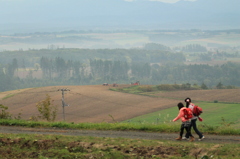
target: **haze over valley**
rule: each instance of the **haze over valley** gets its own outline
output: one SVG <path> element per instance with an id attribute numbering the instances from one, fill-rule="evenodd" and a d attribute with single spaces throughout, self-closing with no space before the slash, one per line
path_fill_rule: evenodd
<path id="1" fill-rule="evenodd" d="M 236 80 L 239 76 L 240 42 L 240 23 L 238 19 L 240 13 L 238 0 L 229 1 L 225 0 L 173 0 L 169 1 L 163 0 L 81 0 L 70 0 L 66 1 L 48 0 L 35 1 L 27 0 L 0 0 L 1 19 L 0 24 L 0 65 L 2 77 L 0 90 L 3 91 L 20 88 L 55 85 L 87 85 L 107 83 L 120 83 L 124 84 L 139 81 L 143 84 L 163 84 L 168 83 L 205 85 L 209 88 L 215 88 L 219 84 L 223 84 L 223 88 L 239 87 L 240 83 Z M 187 74 L 192 74 L 198 72 L 192 79 L 187 78 Z"/>
<path id="2" fill-rule="evenodd" d="M 183 0 L 167 2 L 176 2 L 174 3 L 164 3 L 164 1 L 158 0 L 153 1 L 147 0 L 82 0 L 63 0 L 59 1 L 55 0 L 43 0 L 39 1 L 25 0 L 0 0 L 1 19 L 0 24 L 2 27 L 0 29 L 0 34 L 43 32 L 50 32 L 72 30 L 126 30 L 124 29 L 143 30 L 145 29 L 150 30 L 154 29 L 161 30 L 197 29 L 206 30 L 216 30 L 239 29 L 240 24 L 239 20 L 240 14 L 239 8 L 240 2 L 237 0 L 203 0 L 187 1 Z"/>

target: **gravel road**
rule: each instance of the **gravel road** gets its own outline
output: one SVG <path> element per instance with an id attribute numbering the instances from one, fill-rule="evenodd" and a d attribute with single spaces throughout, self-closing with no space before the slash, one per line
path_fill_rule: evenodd
<path id="1" fill-rule="evenodd" d="M 46 135 L 50 134 L 59 135 L 80 136 L 87 136 L 100 137 L 121 138 L 141 139 L 160 140 L 170 140 L 174 141 L 177 136 L 178 138 L 178 133 L 158 133 L 154 132 L 154 133 L 149 132 L 129 131 L 111 131 L 91 130 L 77 130 L 69 129 L 49 128 L 28 128 L 24 127 L 6 126 L 0 126 L 0 133 L 5 134 L 46 134 Z M 202 141 L 195 140 L 195 142 L 201 142 L 220 143 L 239 143 L 240 145 L 240 136 L 231 136 L 209 135 L 205 135 L 205 139 Z M 196 134 L 192 134 L 196 136 L 196 140 L 197 138 Z"/>

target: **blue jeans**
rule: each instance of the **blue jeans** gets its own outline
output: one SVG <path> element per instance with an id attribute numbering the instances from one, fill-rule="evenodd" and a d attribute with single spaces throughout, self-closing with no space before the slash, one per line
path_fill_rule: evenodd
<path id="1" fill-rule="evenodd" d="M 191 119 L 190 133 L 191 131 L 192 126 L 194 130 L 199 137 L 200 138 L 204 137 L 203 136 L 202 134 L 198 129 L 196 123 L 197 119 L 193 119 L 192 121 Z M 186 133 L 185 137 L 188 138 L 189 138 L 190 134 L 189 136 L 189 133 Z"/>

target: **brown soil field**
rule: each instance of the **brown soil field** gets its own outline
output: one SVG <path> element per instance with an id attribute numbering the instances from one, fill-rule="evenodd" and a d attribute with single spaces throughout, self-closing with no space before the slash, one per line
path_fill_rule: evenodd
<path id="1" fill-rule="evenodd" d="M 214 89 L 210 90 L 194 90 L 176 91 L 170 91 L 162 92 L 154 94 L 154 96 L 163 97 L 161 98 L 166 98 L 183 99 L 183 101 L 186 97 L 190 97 L 191 98 L 193 102 L 198 102 L 203 101 L 212 102 L 216 101 L 220 102 L 233 103 L 240 103 L 240 89 Z"/>
<path id="2" fill-rule="evenodd" d="M 163 92 L 155 94 L 159 97 L 152 97 L 116 92 L 108 89 L 113 86 L 91 85 L 86 86 L 53 86 L 37 88 L 30 88 L 26 89 L 3 92 L 0 93 L 0 104 L 8 107 L 8 111 L 14 116 L 18 116 L 19 112 L 22 119 L 28 119 L 32 116 L 36 116 L 39 114 L 35 104 L 45 99 L 47 93 L 54 101 L 54 105 L 58 106 L 58 112 L 56 121 L 63 121 L 63 114 L 64 114 L 66 122 L 94 122 L 92 123 L 121 121 L 149 113 L 176 106 L 178 102 L 182 102 L 187 97 L 191 97 L 193 101 L 208 101 L 212 102 L 216 100 L 220 102 L 229 102 L 240 103 L 240 89 L 218 90 L 197 90 L 181 91 Z M 64 113 L 63 112 L 62 101 L 62 92 L 57 90 L 67 88 L 71 91 L 65 91 L 64 97 L 65 103 L 69 105 L 69 106 L 64 107 Z"/>

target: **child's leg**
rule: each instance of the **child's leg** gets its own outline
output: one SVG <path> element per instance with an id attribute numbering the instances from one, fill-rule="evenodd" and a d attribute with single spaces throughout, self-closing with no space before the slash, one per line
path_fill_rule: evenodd
<path id="1" fill-rule="evenodd" d="M 180 133 L 181 138 L 184 132 L 184 124 L 181 124 Z"/>
<path id="2" fill-rule="evenodd" d="M 182 138 L 182 137 L 184 130 L 184 126 L 185 125 L 181 124 L 180 131 L 180 135 L 177 139 L 176 137 L 176 140 L 181 140 Z"/>
<path id="3" fill-rule="evenodd" d="M 191 128 L 189 127 L 186 128 L 187 134 L 189 134 L 190 140 L 189 139 L 190 142 L 194 141 L 194 138 L 192 134 L 191 133 Z"/>

